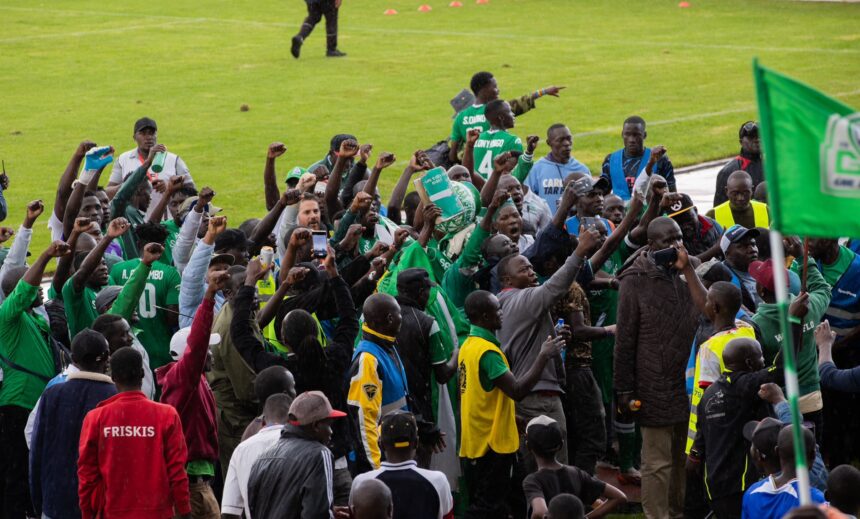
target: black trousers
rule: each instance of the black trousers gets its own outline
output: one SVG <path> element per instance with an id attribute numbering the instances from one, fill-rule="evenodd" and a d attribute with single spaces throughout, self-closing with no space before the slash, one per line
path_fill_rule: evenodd
<path id="1" fill-rule="evenodd" d="M 688 471 L 687 475 L 685 488 L 684 519 L 705 519 L 711 511 L 708 500 L 702 475 L 696 474 L 691 475 Z"/>
<path id="2" fill-rule="evenodd" d="M 304 40 L 310 35 L 314 28 L 321 20 L 324 15 L 326 22 L 326 33 L 327 51 L 337 50 L 338 15 L 338 9 L 335 5 L 335 0 L 306 0 L 308 14 L 301 27 L 298 35 Z"/>
<path id="3" fill-rule="evenodd" d="M 469 497 L 469 506 L 464 515 L 465 519 L 484 519 L 507 518 L 509 513 L 507 502 L 511 483 L 512 471 L 515 461 L 516 453 L 499 454 L 490 450 L 481 458 L 464 460 L 465 466 L 465 476 Z"/>
<path id="4" fill-rule="evenodd" d="M 606 445 L 605 412 L 601 393 L 590 367 L 568 367 L 566 373 L 566 391 L 568 418 L 567 430 L 568 434 L 568 458 L 574 462 L 572 464 L 594 476 L 596 462 L 604 456 Z"/>
<path id="5" fill-rule="evenodd" d="M 26 517 L 35 515 L 32 511 L 31 507 L 28 482 L 28 469 L 29 453 L 24 436 L 24 431 L 30 410 L 16 406 L 0 406 L 0 484 L 3 488 L 0 492 L 0 508 L 4 519 L 22 519 Z"/>
<path id="6" fill-rule="evenodd" d="M 742 515 L 742 506 L 743 492 L 730 495 L 715 499 L 710 501 L 710 505 L 717 519 L 741 519 Z"/>

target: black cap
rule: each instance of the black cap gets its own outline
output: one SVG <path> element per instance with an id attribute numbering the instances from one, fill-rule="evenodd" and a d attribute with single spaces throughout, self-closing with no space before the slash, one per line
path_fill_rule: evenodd
<path id="1" fill-rule="evenodd" d="M 428 284 L 432 287 L 437 285 L 431 280 L 428 272 L 422 268 L 409 268 L 399 272 L 397 279 L 397 285 L 400 286 L 423 285 Z"/>
<path id="2" fill-rule="evenodd" d="M 416 421 L 413 414 L 405 411 L 396 411 L 383 417 L 380 426 L 381 441 L 384 445 L 388 445 L 397 448 L 405 448 L 418 442 L 418 430 Z"/>
<path id="3" fill-rule="evenodd" d="M 739 139 L 747 136 L 757 137 L 759 134 L 759 127 L 757 121 L 747 121 L 740 127 L 739 132 Z"/>
<path id="4" fill-rule="evenodd" d="M 594 190 L 599 190 L 604 194 L 610 193 L 611 187 L 607 179 L 603 177 L 594 178 L 590 174 L 574 181 L 571 186 L 577 196 L 584 196 Z"/>
<path id="5" fill-rule="evenodd" d="M 148 117 L 144 117 L 139 119 L 135 122 L 134 129 L 134 134 L 146 128 L 151 128 L 157 131 L 157 126 L 156 121 Z"/>
<path id="6" fill-rule="evenodd" d="M 352 139 L 357 141 L 356 137 L 351 134 L 338 134 L 331 138 L 330 147 L 330 151 L 338 151 L 342 142 Z"/>
<path id="7" fill-rule="evenodd" d="M 667 215 L 670 217 L 674 217 L 682 214 L 690 210 L 695 205 L 693 201 L 689 195 L 682 193 L 680 200 L 674 202 L 667 210 Z"/>
<path id="8" fill-rule="evenodd" d="M 777 445 L 779 433 L 785 425 L 780 421 L 771 417 L 767 417 L 760 421 L 750 421 L 745 424 L 742 431 L 744 438 L 752 443 L 758 451 L 767 456 L 772 454 Z"/>
<path id="9" fill-rule="evenodd" d="M 553 452 L 559 449 L 563 446 L 563 438 L 560 426 L 556 420 L 545 415 L 541 415 L 528 422 L 526 429 L 527 440 L 531 448 L 538 451 L 546 453 Z"/>

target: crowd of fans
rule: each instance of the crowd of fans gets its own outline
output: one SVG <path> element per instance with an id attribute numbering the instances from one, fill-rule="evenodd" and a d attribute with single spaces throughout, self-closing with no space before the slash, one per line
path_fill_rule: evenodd
<path id="1" fill-rule="evenodd" d="M 482 71 L 471 79 L 476 103 L 457 114 L 447 146 L 413 153 L 385 204 L 376 187 L 395 159 L 348 134 L 335 135 L 320 162 L 278 173 L 276 164 L 287 148 L 276 141 L 266 151 L 260 219 L 228 221 L 229 208 L 255 204 L 194 183 L 184 160 L 159 143 L 157 122 L 145 117 L 134 123 L 135 148 L 116 156 L 112 147 L 81 142 L 60 178 L 47 226 L 53 242 L 43 251 L 29 249 L 46 207 L 42 200 L 9 209 L 0 195 L 1 219 L 23 217 L 19 228 L 0 227 L 0 273 L 0 505 L 3 517 L 86 518 L 220 517 L 273 518 L 596 518 L 628 508 L 624 487 L 641 486 L 642 509 L 648 518 L 856 516 L 860 502 L 857 394 L 860 389 L 860 250 L 857 241 L 789 236 L 782 242 L 790 275 L 784 279 L 770 257 L 767 201 L 757 123 L 748 121 L 739 128 L 740 153 L 718 174 L 713 211 L 701 216 L 689 195 L 678 192 L 665 146 L 646 147 L 646 121 L 633 115 L 622 124 L 623 148 L 608 154 L 596 174 L 573 157 L 573 134 L 563 123 L 549 126 L 541 159 L 539 136 L 516 137 L 515 118 L 562 89 L 551 86 L 506 103 L 492 75 Z M 793 294 L 789 311 L 799 379 L 804 445 L 817 507 L 800 508 L 789 407 L 784 395 L 781 321 L 774 294 L 781 283 Z M 432 197 L 408 190 L 415 180 L 442 166 L 446 189 Z M 443 216 L 442 202 L 456 201 L 457 214 Z M 17 187 L 3 176 L 0 191 Z"/>

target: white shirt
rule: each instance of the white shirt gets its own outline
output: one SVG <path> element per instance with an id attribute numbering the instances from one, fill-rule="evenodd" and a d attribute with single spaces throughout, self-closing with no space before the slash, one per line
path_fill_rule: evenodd
<path id="1" fill-rule="evenodd" d="M 251 515 L 248 506 L 248 483 L 254 462 L 265 452 L 275 445 L 280 438 L 283 425 L 275 424 L 261 429 L 258 433 L 242 442 L 237 446 L 232 455 L 224 484 L 221 507 L 222 514 L 229 514 L 240 516 L 244 510 L 246 518 L 250 519 Z"/>
<path id="2" fill-rule="evenodd" d="M 353 480 L 350 495 L 349 505 L 353 505 L 352 498 L 353 492 L 361 482 L 370 479 L 388 479 L 380 476 L 387 472 L 396 479 L 396 474 L 401 474 L 406 471 L 412 471 L 418 474 L 422 479 L 403 478 L 403 482 L 409 482 L 402 487 L 397 487 L 402 493 L 408 486 L 410 495 L 415 492 L 430 491 L 435 490 L 438 497 L 439 507 L 436 518 L 453 517 L 453 500 L 448 480 L 443 472 L 419 468 L 414 460 L 399 463 L 381 462 L 381 468 L 357 475 Z M 401 496 L 404 500 L 408 500 L 409 496 Z"/>
<path id="3" fill-rule="evenodd" d="M 137 147 L 121 154 L 114 162 L 110 177 L 109 182 L 115 184 L 120 184 L 142 164 Z M 173 176 L 178 175 L 182 175 L 187 176 L 186 184 L 193 185 L 193 180 L 186 165 L 182 159 L 175 154 L 167 152 L 163 168 L 160 173 L 155 173 L 150 169 L 147 174 L 151 182 L 155 179 L 166 181 Z M 160 201 L 162 197 L 161 193 L 153 191 L 151 202 L 146 214 L 146 218 L 150 217 L 151 213 Z"/>

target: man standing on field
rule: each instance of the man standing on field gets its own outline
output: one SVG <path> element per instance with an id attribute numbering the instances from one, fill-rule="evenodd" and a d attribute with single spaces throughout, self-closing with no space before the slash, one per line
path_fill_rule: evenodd
<path id="1" fill-rule="evenodd" d="M 325 16 L 326 22 L 326 33 L 327 57 L 343 57 L 347 54 L 337 49 L 338 12 L 341 5 L 342 0 L 305 0 L 308 11 L 308 15 L 305 19 L 300 29 L 299 33 L 292 38 L 291 53 L 294 58 L 298 59 L 300 55 L 301 47 L 305 39 L 310 35 L 317 23 Z"/>

